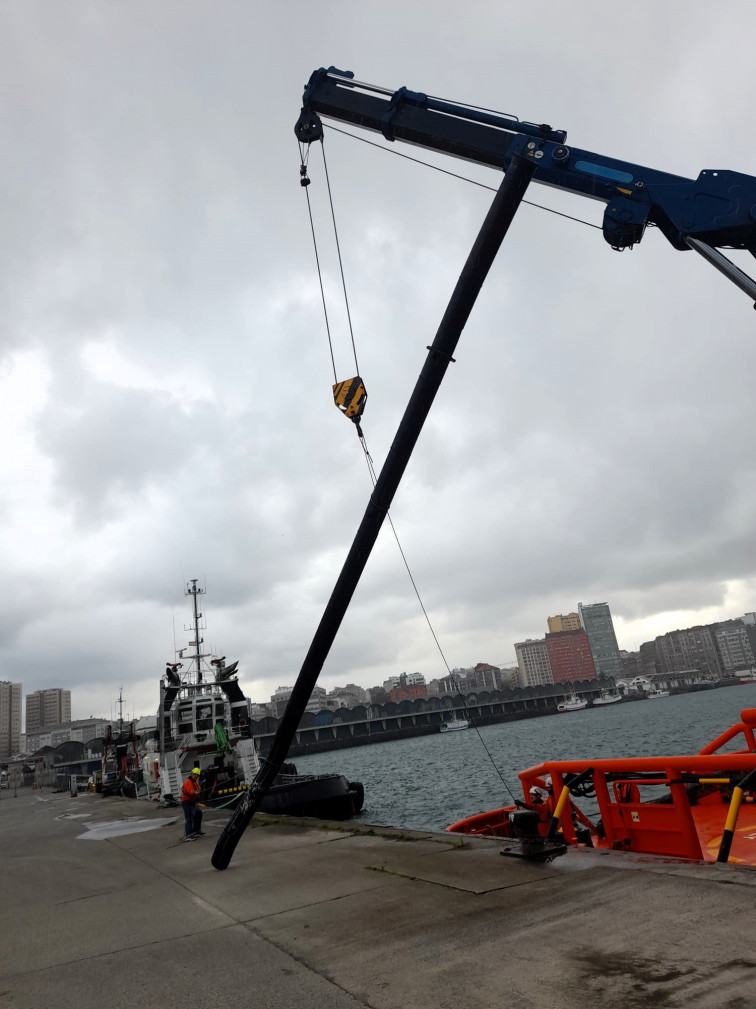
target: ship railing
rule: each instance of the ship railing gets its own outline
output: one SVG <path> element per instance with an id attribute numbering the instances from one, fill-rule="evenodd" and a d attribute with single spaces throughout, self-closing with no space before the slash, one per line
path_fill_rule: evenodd
<path id="1" fill-rule="evenodd" d="M 756 751 L 756 738 L 754 731 L 756 724 L 756 709 L 743 709 L 741 713 L 741 722 L 734 725 L 719 736 L 700 751 L 701 755 L 713 754 L 742 734 L 746 745 L 744 753 Z"/>
<path id="2" fill-rule="evenodd" d="M 635 850 L 667 856 L 700 860 L 704 857 L 691 806 L 691 795 L 699 794 L 702 789 L 721 791 L 724 812 L 734 789 L 747 773 L 756 770 L 756 752 L 741 751 L 722 754 L 700 754 L 688 756 L 624 758 L 588 760 L 547 761 L 519 773 L 526 802 L 533 788 L 546 790 L 553 811 L 565 785 L 569 786 L 577 775 L 587 774 L 588 780 L 573 794 L 562 810 L 558 820 L 566 843 L 575 845 L 583 827 L 605 838 L 607 846 L 619 850 Z M 595 822 L 586 815 L 578 802 L 584 797 L 599 814 Z"/>

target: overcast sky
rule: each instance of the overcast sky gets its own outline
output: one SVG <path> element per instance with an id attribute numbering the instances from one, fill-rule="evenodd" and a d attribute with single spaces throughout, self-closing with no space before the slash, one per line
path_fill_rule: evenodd
<path id="1" fill-rule="evenodd" d="M 360 80 L 491 108 L 567 130 L 572 145 L 688 177 L 717 167 L 756 175 L 753 117 L 755 9 L 751 3 L 637 2 L 623 11 L 605 3 L 384 3 L 114 2 L 9 2 L 1 11 L 0 413 L 2 417 L 0 677 L 33 689 L 70 687 L 74 718 L 111 713 L 121 685 L 129 714 L 155 713 L 163 666 L 188 639 L 185 582 L 197 577 L 205 588 L 206 644 L 240 664 L 246 693 L 258 702 L 295 679 L 371 493 L 369 474 L 353 427 L 332 405 L 333 377 L 294 133 L 304 83 L 320 65 L 351 69 Z M 621 648 L 632 649 L 661 632 L 756 610 L 756 468 L 753 450 L 756 315 L 746 296 L 692 252 L 677 253 L 655 229 L 631 252 L 613 253 L 597 229 L 525 205 L 519 212 L 470 319 L 391 511 L 402 546 L 449 665 L 514 664 L 514 642 L 545 633 L 547 616 L 608 600 Z M 376 466 L 380 468 L 462 265 L 494 194 L 327 130 L 325 145 L 360 369 L 370 394 L 363 427 Z M 388 528 L 384 529 L 319 681 L 326 689 L 350 681 L 369 687 L 405 670 L 435 677 L 446 672 Z M 354 375 L 319 148 L 311 153 L 311 188 L 339 380 Z M 531 185 L 527 198 L 600 225 L 604 205 Z M 497 174 L 429 154 L 426 160 L 495 187 Z M 732 255 L 752 275 L 756 261 Z"/>

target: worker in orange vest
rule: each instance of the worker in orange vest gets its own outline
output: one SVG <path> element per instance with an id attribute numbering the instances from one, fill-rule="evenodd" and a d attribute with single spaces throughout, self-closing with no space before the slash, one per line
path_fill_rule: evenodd
<path id="1" fill-rule="evenodd" d="M 198 802 L 201 792 L 201 787 L 199 782 L 200 768 L 194 767 L 182 787 L 181 803 L 185 818 L 185 832 L 184 841 L 191 841 L 195 840 L 204 833 L 201 829 L 202 813 L 203 805 Z"/>

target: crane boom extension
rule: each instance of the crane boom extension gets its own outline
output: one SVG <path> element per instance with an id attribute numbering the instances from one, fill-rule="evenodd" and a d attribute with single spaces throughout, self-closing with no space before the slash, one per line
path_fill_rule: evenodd
<path id="1" fill-rule="evenodd" d="M 715 248 L 745 249 L 756 255 L 756 177 L 727 170 L 703 170 L 694 180 L 567 146 L 566 132 L 447 102 L 402 87 L 395 92 L 353 80 L 353 73 L 332 68 L 315 70 L 305 90 L 302 112 L 294 130 L 299 140 L 308 144 L 323 137 L 320 115 L 383 134 L 386 139 L 405 142 L 506 171 L 514 156 L 524 156 L 535 165 L 533 181 L 605 202 L 603 236 L 614 249 L 626 249 L 641 241 L 647 224 L 656 225 L 677 250 L 695 249 L 756 300 L 756 283 L 720 253 L 713 257 L 708 253 Z"/>

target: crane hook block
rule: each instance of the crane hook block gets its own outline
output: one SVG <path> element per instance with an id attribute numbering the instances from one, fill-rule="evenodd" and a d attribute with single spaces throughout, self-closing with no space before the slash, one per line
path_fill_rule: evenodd
<path id="1" fill-rule="evenodd" d="M 333 385 L 334 402 L 339 410 L 347 417 L 357 424 L 363 413 L 367 398 L 367 393 L 361 378 L 358 376 Z"/>

